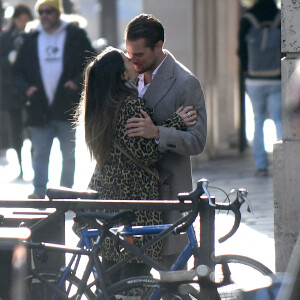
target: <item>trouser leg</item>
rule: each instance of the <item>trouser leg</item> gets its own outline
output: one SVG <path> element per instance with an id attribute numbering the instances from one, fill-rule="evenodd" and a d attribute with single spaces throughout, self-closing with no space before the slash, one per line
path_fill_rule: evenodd
<path id="1" fill-rule="evenodd" d="M 264 135 L 263 130 L 264 122 L 266 118 L 267 100 L 267 94 L 265 90 L 264 86 L 250 86 L 246 85 L 248 94 L 250 98 L 252 105 L 254 116 L 254 121 L 255 125 L 253 145 L 253 152 L 256 165 L 258 169 L 262 170 L 268 168 L 268 159 L 264 144 Z"/>
<path id="2" fill-rule="evenodd" d="M 11 143 L 12 147 L 16 150 L 18 158 L 18 162 L 20 167 L 20 174 L 23 175 L 22 161 L 22 157 L 21 152 L 23 144 L 23 123 L 22 110 L 20 109 L 12 109 L 14 110 L 9 110 L 9 121 L 10 131 Z"/>
<path id="3" fill-rule="evenodd" d="M 33 162 L 34 178 L 33 182 L 34 186 L 34 192 L 40 196 L 44 197 L 45 195 L 46 188 L 48 181 L 48 173 L 50 153 L 54 137 L 54 128 L 50 125 L 44 125 L 46 126 L 35 127 L 29 127 L 30 134 L 33 148 Z"/>
<path id="4" fill-rule="evenodd" d="M 56 135 L 60 143 L 60 148 L 62 155 L 62 169 L 60 185 L 70 188 L 72 187 L 74 182 L 75 164 L 75 135 L 74 131 L 70 122 L 64 121 L 54 121 L 56 129 Z"/>

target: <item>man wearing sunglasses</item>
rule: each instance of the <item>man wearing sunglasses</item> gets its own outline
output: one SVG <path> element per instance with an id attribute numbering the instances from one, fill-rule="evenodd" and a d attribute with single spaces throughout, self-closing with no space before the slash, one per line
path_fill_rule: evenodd
<path id="1" fill-rule="evenodd" d="M 40 23 L 36 29 L 30 33 L 19 53 L 15 66 L 15 75 L 17 88 L 24 93 L 27 99 L 25 105 L 27 116 L 26 124 L 29 130 L 33 148 L 34 192 L 27 198 L 44 198 L 48 179 L 48 169 L 50 153 L 54 137 L 58 138 L 62 155 L 62 161 L 61 186 L 72 187 L 74 179 L 75 161 L 75 137 L 71 122 L 73 110 L 80 98 L 82 72 L 87 59 L 94 51 L 85 31 L 76 25 L 63 21 L 60 16 L 63 10 L 59 0 L 40 0 L 36 2 L 35 8 L 39 15 Z"/>

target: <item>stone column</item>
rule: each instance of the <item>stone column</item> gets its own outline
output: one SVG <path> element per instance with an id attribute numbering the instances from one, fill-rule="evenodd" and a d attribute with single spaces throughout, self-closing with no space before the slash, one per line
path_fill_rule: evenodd
<path id="1" fill-rule="evenodd" d="M 101 30 L 102 28 L 101 36 L 107 39 L 108 45 L 111 46 L 116 47 L 118 46 L 117 37 L 117 4 L 116 0 L 101 0 L 102 7 L 101 22 Z"/>
<path id="2" fill-rule="evenodd" d="M 282 52 L 286 53 L 286 57 L 282 60 L 282 106 L 283 110 L 282 117 L 282 140 L 274 145 L 274 228 L 275 245 L 276 259 L 276 271 L 281 273 L 285 271 L 294 246 L 299 233 L 300 225 L 300 220 L 299 216 L 300 206 L 300 144 L 296 138 L 294 126 L 291 116 L 286 109 L 289 98 L 290 92 L 289 80 L 294 70 L 296 61 L 300 58 L 300 2 L 297 0 L 282 0 Z"/>
<path id="3" fill-rule="evenodd" d="M 0 27 L 2 30 L 3 16 L 3 11 L 2 4 L 2 0 L 0 0 Z"/>
<path id="4" fill-rule="evenodd" d="M 187 67 L 199 78 L 205 94 L 208 119 L 208 134 L 205 154 L 209 157 L 217 156 L 225 149 L 229 149 L 233 140 L 238 146 L 240 108 L 238 68 L 237 41 L 239 18 L 239 0 L 229 0 L 223 1 L 215 0 L 143 0 L 143 12 L 151 13 L 159 19 L 164 25 L 166 34 L 165 48 L 171 51 L 176 58 Z"/>

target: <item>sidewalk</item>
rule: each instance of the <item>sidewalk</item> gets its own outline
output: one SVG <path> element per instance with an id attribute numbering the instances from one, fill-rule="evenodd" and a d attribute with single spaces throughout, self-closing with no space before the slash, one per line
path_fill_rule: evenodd
<path id="1" fill-rule="evenodd" d="M 227 241 L 222 244 L 216 243 L 216 254 L 223 254 L 227 253 L 245 255 L 258 260 L 274 271 L 275 261 L 274 239 L 273 194 L 273 177 L 254 177 L 255 168 L 252 156 L 251 149 L 247 149 L 244 153 L 239 153 L 238 150 L 232 150 L 222 157 L 212 160 L 206 161 L 200 156 L 192 159 L 193 167 L 193 177 L 194 185 L 200 178 L 206 178 L 209 180 L 210 194 L 216 196 L 216 201 L 220 202 L 225 200 L 225 194 L 213 188 L 214 187 L 222 188 L 225 192 L 229 193 L 232 188 L 244 188 L 248 190 L 248 198 L 252 205 L 255 217 L 246 211 L 246 206 L 242 206 L 242 223 L 236 234 Z M 26 143 L 24 149 L 25 154 L 24 167 L 25 179 L 29 181 L 13 181 L 18 175 L 18 167 L 15 154 L 10 152 L 9 159 L 9 164 L 4 166 L 0 164 L 0 199 L 8 200 L 11 199 L 26 199 L 33 189 L 31 180 L 33 175 L 31 167 L 29 146 Z M 87 186 L 93 166 L 89 161 L 89 155 L 84 147 L 77 147 L 76 152 L 78 157 L 77 162 L 75 178 L 75 188 L 83 188 Z M 53 153 L 51 154 L 50 183 L 52 187 L 58 185 L 60 168 L 61 157 L 58 154 L 58 145 L 55 145 Z M 233 223 L 233 216 L 222 213 L 216 215 L 216 238 L 221 237 L 229 231 Z M 231 199 L 234 199 L 235 194 L 232 194 Z"/>
<path id="2" fill-rule="evenodd" d="M 247 198 L 251 203 L 255 216 L 247 212 L 245 203 L 242 208 L 242 221 L 240 227 L 234 236 L 222 244 L 216 243 L 216 254 L 238 254 L 251 257 L 263 263 L 275 272 L 274 226 L 274 212 L 273 201 L 274 203 L 272 168 L 271 168 L 269 177 L 254 177 L 255 167 L 251 151 L 248 147 L 244 153 L 240 153 L 236 150 L 229 151 L 227 155 L 213 160 L 203 161 L 199 158 L 193 158 L 193 177 L 194 183 L 203 177 L 209 179 L 209 187 L 215 186 L 221 188 L 228 194 L 233 187 L 234 189 L 245 188 L 249 192 Z M 229 231 L 233 223 L 233 218 L 229 215 L 216 213 L 216 240 Z M 215 189 L 210 188 L 210 193 L 216 196 L 216 201 L 221 202 L 225 200 L 225 194 Z M 231 199 L 234 199 L 236 194 L 232 194 Z"/>

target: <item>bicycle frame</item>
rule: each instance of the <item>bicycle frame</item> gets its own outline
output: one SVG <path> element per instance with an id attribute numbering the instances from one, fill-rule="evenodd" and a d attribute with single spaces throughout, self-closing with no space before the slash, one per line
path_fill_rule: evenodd
<path id="1" fill-rule="evenodd" d="M 193 251 L 197 249 L 198 244 L 193 226 L 191 226 L 186 230 L 189 239 L 189 243 L 181 253 L 173 264 L 170 270 L 179 270 L 186 264 L 188 260 L 192 255 Z M 165 224 L 163 225 L 137 226 L 129 227 L 125 228 L 121 233 L 122 237 L 137 235 L 155 235 L 163 232 L 170 228 L 173 224 Z M 99 267 L 101 264 L 100 262 L 96 263 L 97 260 L 93 260 L 89 259 L 88 266 L 87 264 L 83 279 L 80 286 L 78 288 L 79 293 L 83 292 L 83 288 L 87 283 L 89 276 L 92 271 L 96 281 L 99 277 L 99 283 L 104 280 L 105 280 L 103 275 L 98 275 L 102 273 Z M 88 254 L 88 251 L 93 249 L 91 240 L 99 238 L 99 229 L 82 229 L 82 235 L 77 245 L 78 248 L 82 248 L 86 249 L 85 254 Z M 68 275 L 71 271 L 75 274 L 77 272 L 82 254 L 74 253 L 71 258 L 68 264 L 65 268 L 59 281 L 56 288 L 61 288 L 65 281 Z M 55 292 L 50 300 L 56 300 L 56 293 Z M 111 229 L 115 232 L 117 232 L 118 228 Z M 153 298 L 154 299 L 158 296 L 154 294 Z M 103 294 L 103 290 L 100 286 L 100 290 L 102 291 Z M 108 275 L 110 270 L 107 270 Z M 91 255 L 89 253 L 89 258 Z M 73 267 L 74 261 L 75 265 Z"/>
<path id="2" fill-rule="evenodd" d="M 102 292 L 102 294 L 106 296 L 106 299 L 109 299 L 105 287 L 105 279 L 104 270 L 99 258 L 98 253 L 97 247 L 92 247 L 89 240 L 88 235 L 83 238 L 81 238 L 78 244 L 78 248 L 70 248 L 63 245 L 46 243 L 33 243 L 25 241 L 24 244 L 33 249 L 37 248 L 41 248 L 47 250 L 66 253 L 73 253 L 72 257 L 69 263 L 63 270 L 59 279 L 59 281 L 56 285 L 50 282 L 36 271 L 29 268 L 29 274 L 36 278 L 37 278 L 51 290 L 53 291 L 53 295 L 51 296 L 51 300 L 55 300 L 57 295 L 65 299 L 69 299 L 61 289 L 66 280 L 68 275 L 72 271 L 77 272 L 82 255 L 86 255 L 89 259 L 84 271 L 83 276 L 79 283 L 78 288 L 77 294 L 81 295 L 84 293 L 89 277 L 92 272 L 94 273 L 95 279 L 99 278 L 98 285 Z M 75 261 L 75 265 L 73 268 L 71 267 Z M 68 294 L 71 291 L 67 291 Z"/>
<path id="3" fill-rule="evenodd" d="M 42 277 L 35 271 L 31 271 L 32 275 L 38 278 L 46 285 L 53 290 L 53 294 L 50 300 L 55 300 L 58 294 L 61 297 L 67 297 L 59 290 L 64 284 L 69 273 L 77 274 L 82 254 L 88 256 L 89 260 L 84 271 L 82 280 L 80 282 L 77 293 L 82 294 L 86 286 L 88 286 L 88 280 L 92 272 L 95 279 L 90 285 L 93 285 L 97 280 L 98 284 L 97 287 L 99 292 L 103 295 L 107 292 L 104 285 L 105 277 L 96 249 L 93 250 L 92 242 L 91 241 L 99 238 L 99 230 L 95 229 L 82 229 L 82 235 L 75 249 L 73 248 L 61 247 L 61 245 L 51 244 L 45 243 L 43 248 L 55 251 L 69 253 L 73 253 L 73 254 L 68 264 L 63 270 L 58 283 L 55 286 Z M 183 266 L 184 266 L 192 254 L 194 249 L 197 249 L 197 241 L 194 229 L 191 225 L 186 231 L 189 238 L 189 242 L 185 249 L 180 254 L 172 266 L 170 270 L 178 270 Z M 127 227 L 122 233 L 121 236 L 144 235 L 155 235 L 163 232 L 170 228 L 173 224 L 166 224 L 162 225 L 140 226 Z M 113 228 L 113 231 L 117 232 L 118 228 Z M 153 294 L 153 299 L 156 299 L 157 295 Z M 68 294 L 71 291 L 67 290 Z"/>
<path id="4" fill-rule="evenodd" d="M 193 226 L 190 226 L 186 231 L 189 241 L 187 245 L 177 258 L 169 270 L 177 270 L 183 267 L 191 256 L 194 250 L 196 250 L 198 246 L 198 242 L 196 236 Z M 162 224 L 164 225 L 159 225 L 137 226 L 127 227 L 119 233 L 122 237 L 133 236 L 156 235 L 163 232 L 168 229 L 173 225 L 171 224 Z M 84 245 L 87 249 L 91 249 L 91 244 L 90 240 L 99 237 L 99 229 L 82 229 L 82 238 L 77 246 Z M 111 228 L 115 233 L 119 230 L 116 228 Z M 87 240 L 87 243 L 84 243 L 83 240 Z"/>
<path id="5" fill-rule="evenodd" d="M 98 291 L 105 299 L 109 299 L 106 295 L 105 278 L 135 257 L 140 259 L 158 271 L 174 271 L 182 268 L 193 254 L 195 258 L 195 265 L 203 264 L 208 266 L 213 265 L 211 258 L 214 247 L 214 225 L 214 211 L 215 209 L 230 210 L 229 205 L 215 205 L 208 195 L 208 200 L 203 200 L 195 211 L 197 215 L 201 214 L 200 239 L 201 243 L 199 247 L 193 225 L 189 226 L 195 219 L 190 223 L 186 223 L 187 226 L 180 229 L 188 234 L 189 242 L 185 248 L 179 255 L 170 270 L 142 252 L 156 242 L 164 237 L 175 229 L 189 219 L 189 215 L 184 216 L 173 224 L 125 227 L 120 232 L 120 228 L 109 228 L 101 227 L 100 231 L 97 229 L 82 229 L 82 235 L 77 247 L 84 249 L 84 252 L 74 251 L 65 251 L 65 253 L 73 253 L 71 260 L 63 272 L 61 279 L 59 283 L 60 287 L 64 284 L 68 274 L 71 272 L 76 275 L 78 268 L 81 255 L 87 254 L 89 257 L 89 262 L 84 272 L 84 276 L 78 290 L 78 294 L 82 293 L 86 286 L 90 287 L 94 285 L 95 281 L 87 285 L 90 274 L 93 273 Z M 104 235 L 113 239 L 118 239 L 122 245 L 129 254 L 128 257 L 122 260 L 104 272 L 100 261 L 98 255 L 99 246 Z M 124 237 L 134 235 L 153 235 L 154 237 L 139 248 L 126 241 Z M 192 198 L 199 200 L 199 194 L 195 193 L 183 193 L 179 195 L 180 201 L 188 200 Z M 239 212 L 239 208 L 242 202 L 236 201 L 234 213 Z M 93 246 L 92 239 L 97 239 L 98 244 L 97 247 Z M 199 188 L 202 181 L 198 181 Z M 54 294 L 52 300 L 56 299 Z M 89 253 L 93 250 L 93 255 Z M 227 239 L 230 235 L 231 234 L 227 234 Z"/>

